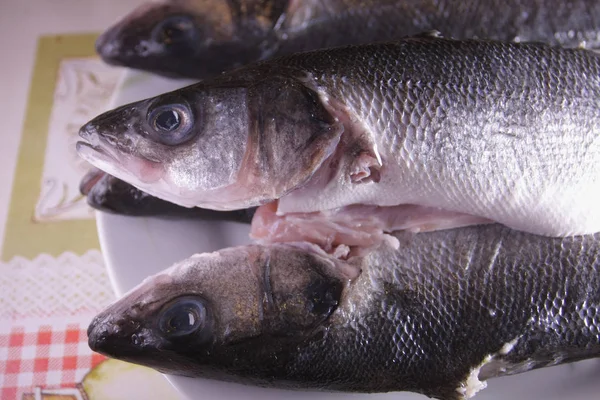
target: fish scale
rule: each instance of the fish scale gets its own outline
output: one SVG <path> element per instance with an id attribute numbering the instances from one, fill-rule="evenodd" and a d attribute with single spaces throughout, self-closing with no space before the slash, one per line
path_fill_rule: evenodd
<path id="1" fill-rule="evenodd" d="M 599 40 L 598 30 L 600 14 L 600 3 L 592 0 L 578 0 L 566 2 L 559 0 L 458 1 L 336 0 L 323 1 L 273 0 L 223 2 L 219 0 L 175 0 L 144 6 L 134 11 L 102 35 L 97 44 L 98 51 L 106 62 L 167 74 L 185 76 L 203 79 L 257 60 L 318 48 L 392 40 L 436 28 L 446 36 L 459 39 L 472 38 L 489 38 L 498 40 L 533 41 L 570 47 L 598 48 Z M 445 63 L 447 74 L 461 73 L 455 66 Z M 559 87 L 564 84 L 559 78 L 545 81 Z M 438 55 L 430 55 L 429 62 L 440 62 Z M 483 65 L 476 59 L 472 59 L 475 70 Z M 566 59 L 562 67 L 568 70 L 572 66 Z M 468 82 L 461 82 L 468 92 L 471 88 Z M 578 68 L 573 74 L 581 73 L 582 79 L 588 79 Z M 120 207 L 116 201 L 112 208 Z M 377 62 L 370 60 L 371 66 Z"/>
<path id="2" fill-rule="evenodd" d="M 411 391 L 446 400 L 469 398 L 485 387 L 486 379 L 600 356 L 600 234 L 565 238 L 550 238 L 514 231 L 496 224 L 417 234 L 398 232 L 399 250 L 384 245 L 365 256 L 342 261 L 304 247 L 278 244 L 266 246 L 249 245 L 195 256 L 149 278 L 95 318 L 88 330 L 90 346 L 96 351 L 118 359 L 150 366 L 167 373 L 274 387 L 360 392 Z M 159 327 L 165 313 L 172 313 L 181 297 L 203 304 L 207 318 L 192 330 L 173 337 Z M 336 306 L 329 309 L 311 306 L 312 301 L 332 295 Z M 306 290 L 317 280 L 319 291 Z M 348 268 L 361 271 L 349 279 Z M 270 297 L 269 308 L 264 308 L 264 296 Z M 242 303 L 246 312 L 237 312 Z M 141 338 L 145 345 L 130 338 Z M 264 312 L 256 319 L 256 310 Z"/>
<path id="3" fill-rule="evenodd" d="M 345 207 L 354 205 L 390 207 L 415 205 L 442 215 L 408 228 L 452 227 L 444 215 L 476 216 L 477 223 L 495 221 L 519 230 L 553 237 L 600 232 L 600 209 L 595 204 L 600 192 L 600 55 L 581 49 L 564 49 L 542 45 L 439 38 L 429 34 L 392 42 L 339 48 L 292 55 L 246 67 L 182 89 L 106 112 L 83 127 L 80 135 L 90 143 L 78 142 L 80 154 L 93 164 L 151 194 L 179 205 L 228 210 L 259 206 L 276 200 L 276 216 L 307 213 L 337 213 L 342 219 Z M 158 130 L 152 120 L 158 111 L 183 113 L 174 134 L 183 136 L 175 144 L 161 138 L 172 133 Z M 227 119 L 210 104 L 229 110 Z M 113 149 L 115 141 L 130 154 L 119 155 L 120 148 Z M 137 145 L 127 150 L 126 141 Z M 151 177 L 141 176 L 149 169 Z"/>
<path id="4" fill-rule="evenodd" d="M 464 43 L 434 39 L 426 46 L 421 47 L 426 38 L 378 47 L 376 73 L 362 57 L 363 53 L 341 50 L 334 50 L 284 58 L 279 63 L 306 71 L 316 77 L 315 87 L 347 107 L 352 117 L 364 122 L 385 158 L 384 163 L 403 163 L 397 158 L 398 146 L 412 140 L 424 146 L 413 155 L 410 170 L 406 168 L 401 171 L 403 178 L 417 186 L 432 184 L 430 191 L 444 197 L 453 210 L 469 208 L 485 214 L 480 196 L 470 196 L 474 191 L 499 195 L 532 193 L 505 205 L 497 204 L 497 211 L 507 217 L 512 213 L 528 213 L 538 201 L 574 203 L 573 209 L 578 208 L 577 197 L 597 195 L 599 187 L 568 194 L 545 199 L 537 182 L 542 176 L 530 176 L 525 172 L 536 163 L 551 172 L 551 167 L 545 159 L 549 150 L 559 153 L 551 156 L 553 160 L 560 159 L 565 176 L 550 175 L 543 178 L 557 184 L 574 179 L 580 170 L 572 164 L 584 163 L 582 168 L 595 170 L 590 179 L 599 173 L 594 164 L 600 152 L 594 138 L 599 134 L 600 100 L 598 58 L 583 52 L 563 53 L 544 46 L 532 47 L 525 52 L 520 48 L 508 45 Z M 455 174 L 462 168 L 469 168 L 470 153 L 477 155 L 481 148 L 480 142 L 488 146 L 488 164 L 479 163 L 476 168 L 488 169 L 488 181 L 465 174 Z M 566 220 L 589 218 L 597 220 L 598 216 L 572 216 L 568 212 L 557 215 L 543 215 L 557 225 Z M 313 209 L 302 208 L 299 200 L 291 207 L 299 211 L 333 208 L 340 204 L 329 204 L 325 199 L 330 193 L 323 193 L 324 203 L 313 202 Z M 411 184 L 401 188 L 405 193 L 385 194 L 386 198 L 410 202 Z M 506 179 L 508 186 L 498 192 L 494 179 Z M 495 164 L 504 168 L 514 166 L 513 170 L 499 173 L 490 167 Z M 444 151 L 442 144 L 447 140 L 457 143 L 450 151 Z M 431 118 L 431 109 L 442 109 L 443 118 Z M 411 67 L 419 64 L 419 60 L 428 60 L 428 67 L 421 70 Z M 448 166 L 431 169 L 431 159 Z M 582 142 L 573 152 L 568 145 L 570 141 Z M 423 88 L 433 84 L 432 95 L 427 95 Z M 410 126 L 402 123 L 404 115 L 410 115 Z M 490 51 L 478 52 L 475 46 L 486 46 Z M 539 68 L 549 72 L 549 76 L 539 77 Z M 539 113 L 524 110 L 528 103 Z M 575 126 L 586 129 L 583 134 L 577 134 Z M 398 81 L 403 89 L 386 84 Z M 532 152 L 526 157 L 518 157 L 518 152 Z M 371 107 L 365 106 L 363 101 L 370 98 Z M 506 138 L 493 136 L 510 132 Z M 565 103 L 570 104 L 569 112 L 564 110 Z M 444 181 L 453 184 L 440 188 Z M 427 81 L 427 86 L 415 84 Z M 491 107 L 496 102 L 500 107 Z"/>
<path id="5" fill-rule="evenodd" d="M 96 44 L 99 54 L 108 63 L 146 70 L 166 75 L 202 79 L 259 60 L 321 48 L 395 40 L 436 28 L 447 36 L 459 39 L 486 38 L 499 40 L 536 41 L 562 46 L 595 48 L 599 47 L 598 25 L 600 6 L 594 0 L 571 0 L 566 5 L 560 0 L 516 0 L 498 1 L 456 0 L 411 0 L 407 1 L 385 0 L 352 1 L 344 0 L 313 1 L 287 0 L 252 0 L 224 2 L 220 0 L 168 0 L 144 5 L 134 10 L 102 34 Z"/>
<path id="6" fill-rule="evenodd" d="M 489 354 L 496 354 L 504 344 L 518 338 L 512 350 L 506 355 L 496 355 L 515 366 L 529 362 L 527 369 L 569 360 L 569 350 L 558 348 L 562 345 L 581 346 L 596 355 L 600 350 L 600 335 L 597 330 L 599 320 L 582 317 L 581 308 L 596 316 L 598 309 L 598 247 L 592 244 L 596 237 L 579 237 L 560 241 L 525 235 L 496 227 L 482 228 L 468 228 L 432 234 L 400 235 L 401 249 L 388 259 L 386 255 L 374 255 L 365 265 L 381 265 L 376 270 L 366 267 L 360 279 L 393 283 L 397 291 L 378 291 L 367 284 L 364 289 L 375 293 L 370 303 L 358 298 L 347 298 L 344 302 L 364 304 L 355 313 L 343 314 L 343 305 L 337 311 L 343 320 L 360 320 L 377 332 L 372 338 L 386 337 L 380 347 L 377 343 L 369 343 L 373 351 L 366 356 L 373 365 L 360 363 L 361 371 L 374 369 L 373 375 L 361 373 L 343 364 L 358 365 L 348 359 L 348 353 L 343 350 L 346 344 L 364 340 L 365 333 L 346 327 L 336 335 L 335 328 L 339 322 L 332 317 L 329 340 L 304 350 L 310 353 L 324 351 L 324 368 L 331 368 L 332 363 L 346 372 L 345 388 L 356 386 L 373 388 L 378 384 L 428 386 L 432 391 L 423 393 L 443 398 L 461 398 L 456 391 L 457 385 L 444 388 L 447 382 L 436 387 L 435 381 L 462 381 L 469 369 L 456 366 L 465 363 L 473 368 Z M 397 373 L 403 380 L 394 382 L 392 376 L 380 377 L 383 360 L 389 360 L 391 354 L 397 362 Z M 430 358 L 431 354 L 438 352 L 449 357 L 444 359 Z M 467 332 L 472 329 L 482 329 L 476 336 Z M 344 359 L 337 364 L 334 360 L 337 353 Z M 457 324 L 464 324 L 465 331 L 457 330 Z M 472 269 L 463 257 L 468 253 Z M 412 376 L 415 381 L 405 380 L 404 374 Z M 555 355 L 546 360 L 545 351 Z M 385 367 L 390 368 L 396 364 L 387 362 Z M 574 349 L 573 355 L 576 359 L 580 355 Z M 467 361 L 473 357 L 479 361 Z"/>
<path id="7" fill-rule="evenodd" d="M 287 34 L 287 39 L 279 44 L 280 54 L 288 54 L 317 47 L 328 47 L 332 44 L 338 45 L 365 43 L 412 35 L 428 30 L 435 29 L 450 37 L 463 39 L 468 38 L 484 38 L 501 40 L 536 41 L 576 48 L 581 42 L 591 48 L 598 47 L 597 19 L 600 14 L 600 7 L 593 1 L 571 1 L 566 6 L 563 2 L 533 1 L 412 1 L 404 2 L 392 1 L 337 1 L 333 0 L 322 6 L 317 2 L 306 2 L 304 7 L 311 11 L 294 18 L 292 13 L 288 25 L 284 24 L 281 29 Z M 324 30 L 333 27 L 344 35 L 322 35 Z M 367 25 L 369 29 L 356 30 L 350 27 Z M 296 30 L 299 25 L 302 29 Z"/>

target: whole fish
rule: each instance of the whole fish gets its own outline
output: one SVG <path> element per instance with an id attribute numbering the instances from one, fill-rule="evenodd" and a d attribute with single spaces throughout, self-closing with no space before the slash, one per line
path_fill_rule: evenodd
<path id="1" fill-rule="evenodd" d="M 600 235 L 560 238 L 549 238 L 513 231 L 495 224 L 421 234 L 397 233 L 400 251 L 385 245 L 365 257 L 356 257 L 344 262 L 308 247 L 285 244 L 243 246 L 194 256 L 146 280 L 93 319 L 88 331 L 90 348 L 105 355 L 157 369 L 165 373 L 218 379 L 272 387 L 367 392 L 412 391 L 443 399 L 466 399 L 485 387 L 487 378 L 600 356 Z"/>
<path id="2" fill-rule="evenodd" d="M 123 181 L 96 169 L 89 172 L 82 180 L 80 187 L 80 191 L 86 198 L 88 205 L 97 210 L 113 214 L 133 216 L 152 216 L 182 218 L 193 218 L 203 220 L 214 220 L 250 223 L 256 208 L 231 211 L 219 211 L 197 208 L 185 208 L 157 198 L 145 193 Z"/>
<path id="3" fill-rule="evenodd" d="M 361 205 L 384 207 L 408 206 L 420 222 L 386 227 L 386 232 L 408 227 L 420 231 L 494 221 L 519 230 L 551 236 L 600 232 L 600 109 L 600 56 L 587 50 L 554 48 L 542 45 L 467 40 L 459 41 L 423 35 L 396 42 L 348 47 L 298 54 L 232 71 L 220 77 L 113 110 L 99 116 L 82 127 L 77 148 L 83 159 L 155 196 L 183 206 L 227 210 L 253 207 L 278 200 L 269 206 L 277 217 L 318 212 L 344 220 L 346 207 Z"/>
<path id="4" fill-rule="evenodd" d="M 595 22 L 598 5 L 594 2 L 563 3 L 554 1 L 534 2 L 494 2 L 452 1 L 442 4 L 438 2 L 385 0 L 373 1 L 264 1 L 243 1 L 178 0 L 163 2 L 153 2 L 141 6 L 105 32 L 97 41 L 98 51 L 107 62 L 158 72 L 162 74 L 206 79 L 223 71 L 254 61 L 284 54 L 346 44 L 355 44 L 397 38 L 437 27 L 456 37 L 489 37 L 506 40 L 541 41 L 564 46 L 581 46 L 593 48 L 599 46 Z M 118 205 L 137 203 L 144 193 L 132 187 L 125 188 L 125 183 L 110 179 L 113 190 L 104 179 L 104 185 L 94 188 L 94 198 L 89 198 L 93 207 L 101 210 L 105 204 L 112 212 L 130 215 L 164 215 L 172 210 L 177 214 L 188 215 L 188 211 L 166 205 L 146 194 L 148 202 L 166 207 L 139 205 L 140 210 Z M 93 201 L 110 197 L 111 205 L 105 202 L 101 205 Z M 502 7 L 501 18 L 493 11 Z M 466 18 L 471 19 L 467 28 L 463 22 Z"/>
<path id="5" fill-rule="evenodd" d="M 145 70 L 166 75 L 204 79 L 251 62 L 302 51 L 353 44 L 360 44 L 392 40 L 434 29 L 456 39 L 483 38 L 513 41 L 535 41 L 564 46 L 596 48 L 600 47 L 600 3 L 594 0 L 493 0 L 489 1 L 471 0 L 436 1 L 432 0 L 326 0 L 172 0 L 144 4 L 110 28 L 97 41 L 96 50 L 106 62 Z"/>

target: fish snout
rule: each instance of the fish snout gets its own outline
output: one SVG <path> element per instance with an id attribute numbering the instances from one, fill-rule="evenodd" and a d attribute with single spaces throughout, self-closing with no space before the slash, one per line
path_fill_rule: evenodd
<path id="1" fill-rule="evenodd" d="M 97 315 L 92 321 L 88 327 L 87 331 L 88 341 L 88 346 L 94 351 L 98 352 L 102 352 L 105 344 L 110 334 L 109 326 L 104 319 Z"/>
<path id="2" fill-rule="evenodd" d="M 79 133 L 80 138 L 92 145 L 97 145 L 96 140 L 97 142 L 98 136 L 98 130 L 96 124 L 92 123 L 93 122 L 88 122 L 80 128 Z"/>
<path id="3" fill-rule="evenodd" d="M 97 53 L 105 62 L 109 63 L 113 63 L 118 60 L 121 53 L 121 47 L 120 42 L 116 39 L 116 35 L 113 29 L 109 29 L 102 34 L 98 37 L 95 43 L 95 48 Z"/>
<path id="4" fill-rule="evenodd" d="M 89 122 L 80 128 L 79 135 L 82 140 L 76 143 L 76 150 L 78 154 L 89 162 L 93 164 L 93 159 L 97 158 L 101 153 L 103 158 L 106 158 L 109 154 L 106 150 L 106 146 L 103 145 L 99 132 L 95 123 Z"/>
<path id="5" fill-rule="evenodd" d="M 88 329 L 88 345 L 90 349 L 96 352 L 102 352 L 103 349 L 108 337 L 108 329 L 105 327 L 94 327 L 94 329 L 91 325 Z"/>
<path id="6" fill-rule="evenodd" d="M 110 316 L 104 317 L 101 315 L 95 318 L 90 324 L 87 331 L 88 339 L 88 345 L 93 351 L 109 355 L 125 349 L 130 349 L 140 343 L 138 332 L 140 324 L 134 320 L 125 318 L 114 319 Z"/>
<path id="7" fill-rule="evenodd" d="M 81 127 L 79 131 L 79 136 L 85 141 L 92 146 L 97 147 L 101 145 L 103 141 L 112 146 L 116 146 L 117 142 L 124 139 L 132 126 L 140 123 L 140 115 L 138 107 L 127 105 L 99 115 Z M 131 141 L 131 139 L 124 141 L 126 142 Z"/>

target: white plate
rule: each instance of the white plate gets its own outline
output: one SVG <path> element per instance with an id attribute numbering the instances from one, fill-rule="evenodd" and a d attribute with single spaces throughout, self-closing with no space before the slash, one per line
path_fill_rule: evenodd
<path id="1" fill-rule="evenodd" d="M 98 212 L 97 219 L 100 242 L 114 290 L 119 296 L 149 276 L 194 253 L 212 251 L 226 247 L 250 243 L 247 225 L 228 222 L 177 221 L 151 218 L 116 216 Z M 595 359 L 579 363 L 543 369 L 515 376 L 493 379 L 488 382 L 488 388 L 476 395 L 476 400 L 527 399 L 561 400 L 567 398 L 577 400 L 597 399 L 600 395 L 600 365 Z M 176 389 L 189 399 L 229 400 L 234 399 L 279 400 L 283 397 L 291 399 L 310 400 L 345 398 L 372 400 L 418 400 L 426 397 L 410 393 L 398 393 L 373 395 L 296 392 L 251 387 L 221 382 L 172 376 L 166 376 Z M 113 103 L 114 107 L 182 87 L 192 82 L 171 80 L 139 72 L 127 72 Z"/>

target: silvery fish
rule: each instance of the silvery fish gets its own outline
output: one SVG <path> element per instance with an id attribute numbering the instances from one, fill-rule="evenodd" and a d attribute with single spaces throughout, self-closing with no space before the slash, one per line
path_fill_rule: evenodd
<path id="1" fill-rule="evenodd" d="M 154 368 L 165 373 L 224 380 L 271 387 L 366 392 L 411 391 L 442 399 L 465 399 L 486 386 L 486 379 L 600 356 L 600 235 L 560 238 L 548 238 L 514 231 L 497 224 L 418 234 L 396 232 L 400 251 L 384 245 L 364 257 L 354 257 L 344 262 L 308 244 L 251 245 L 196 255 L 144 281 L 96 317 L 88 328 L 89 347 L 108 356 Z"/>
<path id="2" fill-rule="evenodd" d="M 105 32 L 97 41 L 97 52 L 109 63 L 147 70 L 166 75 L 204 79 L 251 62 L 291 53 L 347 44 L 355 44 L 395 39 L 437 27 L 455 38 L 486 37 L 505 40 L 546 42 L 555 45 L 597 48 L 599 7 L 596 1 L 582 1 L 565 3 L 561 1 L 449 1 L 445 2 L 381 0 L 373 1 L 337 0 L 319 1 L 263 0 L 225 1 L 205 0 L 176 0 L 149 3 L 139 7 Z M 162 215 L 166 212 L 187 215 L 188 211 L 161 202 L 133 187 L 124 190 L 126 183 L 111 178 L 112 189 L 104 179 L 104 184 L 94 189 L 95 199 L 110 197 L 112 212 L 134 215 Z M 165 205 L 165 207 L 148 207 L 140 205 L 141 212 L 118 203 L 131 204 L 144 195 L 149 203 Z M 91 199 L 93 207 L 101 207 Z M 102 189 L 111 192 L 104 195 Z"/>
<path id="3" fill-rule="evenodd" d="M 395 42 L 341 48 L 298 54 L 242 68 L 211 80 L 105 112 L 82 127 L 77 148 L 82 157 L 99 168 L 155 196 L 182 206 L 229 210 L 265 205 L 256 212 L 268 226 L 254 226 L 255 237 L 269 238 L 272 233 L 282 241 L 290 241 L 284 232 L 312 235 L 305 229 L 287 229 L 286 215 L 294 218 L 295 228 L 299 220 L 333 220 L 335 233 L 324 232 L 322 247 L 349 246 L 364 225 L 354 226 L 347 213 L 365 205 L 376 218 L 368 224 L 374 236 L 400 229 L 423 231 L 496 221 L 515 229 L 554 237 L 600 231 L 600 103 L 600 56 L 587 50 L 554 48 L 543 45 L 444 39 L 427 34 Z M 318 241 L 322 239 L 301 237 L 293 240 Z"/>
<path id="4" fill-rule="evenodd" d="M 173 0 L 144 4 L 111 27 L 97 41 L 96 50 L 106 62 L 168 75 L 204 79 L 251 62 L 308 50 L 392 40 L 434 29 L 456 39 L 483 38 L 512 41 L 533 41 L 572 47 L 598 48 L 600 44 L 600 3 L 592 0 L 498 0 L 486 1 L 464 0 L 439 1 L 427 0 L 231 0 Z"/>

